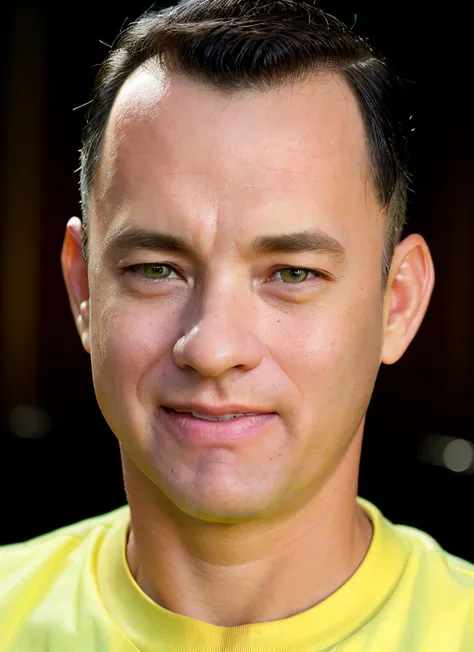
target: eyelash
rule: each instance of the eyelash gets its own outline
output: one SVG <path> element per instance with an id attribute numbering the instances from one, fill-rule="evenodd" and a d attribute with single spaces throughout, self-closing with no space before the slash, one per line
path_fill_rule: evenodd
<path id="1" fill-rule="evenodd" d="M 169 279 L 150 279 L 142 274 L 141 275 L 139 270 L 143 270 L 144 267 L 150 265 L 154 265 L 170 269 L 176 274 L 181 275 L 180 272 L 171 265 L 163 263 L 145 263 L 143 264 L 137 264 L 129 266 L 123 268 L 123 273 L 139 275 L 145 282 L 156 283 L 160 283 Z M 283 271 L 289 270 L 293 270 L 307 272 L 314 275 L 313 281 L 319 279 L 326 280 L 330 280 L 330 275 L 321 270 L 302 267 L 288 266 L 285 267 L 281 267 L 274 271 L 271 276 Z M 285 285 L 290 286 L 301 286 L 307 284 L 307 278 L 300 283 L 289 283 L 281 282 Z"/>

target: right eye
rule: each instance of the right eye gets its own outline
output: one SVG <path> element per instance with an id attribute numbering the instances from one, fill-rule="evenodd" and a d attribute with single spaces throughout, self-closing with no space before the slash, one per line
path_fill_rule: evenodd
<path id="1" fill-rule="evenodd" d="M 147 263 L 145 264 L 137 264 L 123 268 L 123 273 L 133 274 L 137 275 L 149 281 L 155 282 L 160 281 L 168 280 L 171 274 L 175 274 L 176 276 L 171 278 L 178 278 L 179 276 L 172 266 L 161 263 Z"/>

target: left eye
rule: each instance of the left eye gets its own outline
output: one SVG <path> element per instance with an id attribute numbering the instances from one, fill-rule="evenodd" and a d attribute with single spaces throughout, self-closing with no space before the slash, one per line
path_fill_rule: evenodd
<path id="1" fill-rule="evenodd" d="M 301 284 L 306 281 L 309 275 L 317 276 L 317 272 L 303 268 L 286 268 L 275 272 L 275 275 L 279 275 L 282 281 L 287 284 Z"/>
<path id="2" fill-rule="evenodd" d="M 139 274 L 149 280 L 157 281 L 169 279 L 171 274 L 175 274 L 178 278 L 176 271 L 169 265 L 158 263 L 150 263 L 148 264 L 140 264 L 134 265 L 124 268 L 125 273 L 126 272 Z"/>

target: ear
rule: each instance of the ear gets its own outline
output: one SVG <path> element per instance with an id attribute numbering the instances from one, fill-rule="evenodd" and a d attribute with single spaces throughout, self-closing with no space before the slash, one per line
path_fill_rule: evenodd
<path id="1" fill-rule="evenodd" d="M 434 268 L 432 258 L 428 246 L 422 236 L 414 233 L 398 244 L 394 252 L 384 300 L 384 337 L 381 361 L 386 364 L 393 364 L 402 356 L 413 339 L 423 319 L 427 309 L 434 285 Z"/>
<path id="2" fill-rule="evenodd" d="M 61 254 L 61 263 L 63 275 L 68 294 L 70 305 L 84 349 L 90 354 L 90 308 L 87 266 L 82 253 L 82 245 L 83 231 L 81 219 L 73 217 L 67 223 Z"/>

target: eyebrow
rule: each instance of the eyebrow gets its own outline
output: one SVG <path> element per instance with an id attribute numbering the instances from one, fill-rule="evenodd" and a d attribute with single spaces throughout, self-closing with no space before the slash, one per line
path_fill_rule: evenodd
<path id="1" fill-rule="evenodd" d="M 346 251 L 339 241 L 321 230 L 316 229 L 287 234 L 259 236 L 250 244 L 250 251 L 255 257 L 277 253 L 298 253 L 313 252 L 330 254 L 345 260 Z M 105 247 L 106 254 L 116 251 L 128 251 L 142 249 L 149 249 L 180 253 L 192 257 L 196 257 L 190 244 L 183 237 L 149 230 L 138 227 L 130 227 L 113 236 L 106 242 Z"/>

